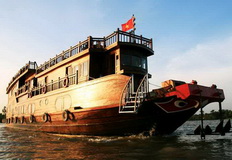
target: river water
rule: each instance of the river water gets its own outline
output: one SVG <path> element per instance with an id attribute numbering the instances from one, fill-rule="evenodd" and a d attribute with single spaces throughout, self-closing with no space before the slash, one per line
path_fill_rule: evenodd
<path id="1" fill-rule="evenodd" d="M 71 160 L 73 159 L 108 160 L 144 160 L 148 159 L 161 160 L 187 160 L 185 159 L 194 160 L 219 160 L 227 160 L 232 159 L 232 133 L 227 133 L 225 136 L 215 135 L 206 136 L 206 140 L 201 140 L 200 136 L 192 135 L 185 135 L 188 133 L 193 133 L 193 130 L 201 123 L 198 121 L 188 121 L 175 132 L 171 135 L 165 136 L 158 136 L 148 137 L 140 135 L 136 135 L 127 137 L 108 137 L 86 136 L 78 136 L 58 135 L 36 132 L 19 130 L 8 128 L 3 124 L 0 123 L 0 159 L 67 159 Z M 210 124 L 213 130 L 219 121 L 206 121 L 205 124 Z"/>

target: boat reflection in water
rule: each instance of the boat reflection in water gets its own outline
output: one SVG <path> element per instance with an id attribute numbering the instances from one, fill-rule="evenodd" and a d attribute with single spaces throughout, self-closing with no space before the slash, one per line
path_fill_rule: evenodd
<path id="1" fill-rule="evenodd" d="M 173 134 L 166 136 L 152 136 L 154 137 L 137 135 L 118 137 L 119 136 L 106 137 L 102 136 L 64 135 L 49 134 L 45 133 L 20 130 L 8 128 L 4 124 L 0 124 L 0 159 L 95 159 L 93 160 L 112 159 L 155 159 L 159 160 L 168 159 L 218 159 L 225 160 L 232 159 L 232 155 L 231 151 L 232 145 L 232 133 L 229 133 L 224 136 L 216 135 L 208 135 L 204 141 L 201 140 L 200 136 L 191 135 L 191 136 L 186 135 L 186 133 L 192 132 L 196 126 L 201 123 L 198 121 L 188 121 Z M 215 128 L 219 121 L 205 121 L 205 123 Z"/>

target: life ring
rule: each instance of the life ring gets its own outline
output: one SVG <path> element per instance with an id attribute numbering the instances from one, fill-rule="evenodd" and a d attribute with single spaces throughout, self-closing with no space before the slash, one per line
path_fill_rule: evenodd
<path id="1" fill-rule="evenodd" d="M 20 123 L 23 124 L 25 120 L 25 117 L 23 115 L 20 120 Z"/>
<path id="2" fill-rule="evenodd" d="M 33 123 L 35 121 L 35 117 L 32 115 L 30 115 L 29 120 L 30 123 Z"/>
<path id="3" fill-rule="evenodd" d="M 49 117 L 50 117 L 48 113 L 44 113 L 42 117 L 43 122 L 45 122 L 49 121 Z"/>
<path id="4" fill-rule="evenodd" d="M 65 77 L 64 81 L 63 79 L 63 85 L 65 88 L 68 87 L 69 83 L 69 81 L 68 77 Z"/>
<path id="5" fill-rule="evenodd" d="M 14 123 L 17 123 L 18 121 L 18 117 L 15 117 L 14 119 Z"/>
<path id="6" fill-rule="evenodd" d="M 42 93 L 45 94 L 47 91 L 47 86 L 45 84 L 42 89 Z"/>
<path id="7" fill-rule="evenodd" d="M 67 121 L 69 118 L 70 111 L 68 110 L 64 110 L 62 114 L 62 117 L 64 121 Z"/>

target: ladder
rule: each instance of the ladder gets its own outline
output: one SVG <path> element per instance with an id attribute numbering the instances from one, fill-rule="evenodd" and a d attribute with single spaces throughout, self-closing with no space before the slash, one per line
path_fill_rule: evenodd
<path id="1" fill-rule="evenodd" d="M 148 86 L 148 74 L 146 74 L 143 78 L 138 87 L 136 92 L 134 92 L 134 75 L 132 75 L 130 79 L 124 89 L 120 100 L 119 109 L 119 113 L 137 113 L 138 109 L 144 100 L 147 96 L 149 90 Z"/>

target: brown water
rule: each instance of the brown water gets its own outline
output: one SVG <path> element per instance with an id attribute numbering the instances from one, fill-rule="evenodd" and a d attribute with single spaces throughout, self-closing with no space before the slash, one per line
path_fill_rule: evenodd
<path id="1" fill-rule="evenodd" d="M 142 160 L 146 159 L 165 160 L 184 160 L 188 159 L 193 160 L 205 159 L 216 160 L 227 160 L 232 159 L 232 133 L 229 133 L 224 136 L 214 135 L 206 136 L 206 140 L 201 140 L 200 136 L 186 135 L 186 133 L 193 132 L 194 128 L 200 123 L 196 121 L 188 121 L 172 135 L 166 136 L 146 137 L 141 135 L 137 135 L 126 137 L 108 137 L 86 136 L 70 136 L 58 135 L 36 132 L 32 132 L 12 129 L 5 127 L 5 124 L 0 124 L 0 159 L 75 159 L 82 159 L 101 160 L 105 159 L 116 160 L 126 159 L 131 160 Z M 210 124 L 210 126 L 214 126 L 219 122 L 209 121 L 204 124 Z"/>

